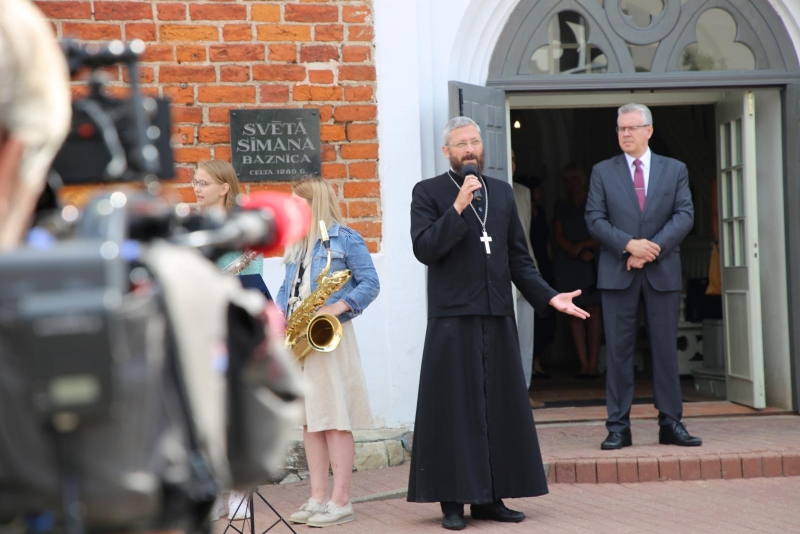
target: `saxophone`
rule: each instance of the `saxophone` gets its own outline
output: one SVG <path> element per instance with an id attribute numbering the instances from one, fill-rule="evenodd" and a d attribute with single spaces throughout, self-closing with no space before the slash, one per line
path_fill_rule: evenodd
<path id="1" fill-rule="evenodd" d="M 291 350 L 297 360 L 304 358 L 312 348 L 320 352 L 331 352 L 338 346 L 342 336 L 342 326 L 337 317 L 331 314 L 318 314 L 317 309 L 325 304 L 328 298 L 342 287 L 352 276 L 351 271 L 346 269 L 334 272 L 330 276 L 326 276 L 330 269 L 331 261 L 330 240 L 324 220 L 319 222 L 321 240 L 327 251 L 327 262 L 317 279 L 318 288 L 308 298 L 304 299 L 288 318 L 286 329 L 285 346 Z"/>

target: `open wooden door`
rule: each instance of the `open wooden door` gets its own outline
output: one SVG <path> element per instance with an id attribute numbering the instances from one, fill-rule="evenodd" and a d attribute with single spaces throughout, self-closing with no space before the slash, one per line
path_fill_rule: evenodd
<path id="1" fill-rule="evenodd" d="M 480 127 L 484 145 L 484 173 L 488 176 L 506 181 L 510 180 L 509 161 L 508 130 L 505 91 L 458 82 L 449 81 L 449 117 L 465 116 L 474 120 Z"/>
<path id="2" fill-rule="evenodd" d="M 722 270 L 723 303 L 725 320 L 726 384 L 728 400 L 755 408 L 765 408 L 765 395 L 758 237 L 755 99 L 753 91 L 733 92 L 717 104 L 718 157 L 720 232 L 720 247 Z"/>

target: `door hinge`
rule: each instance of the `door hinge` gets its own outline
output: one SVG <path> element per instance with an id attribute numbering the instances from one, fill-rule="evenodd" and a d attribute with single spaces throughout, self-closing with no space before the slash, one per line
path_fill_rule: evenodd
<path id="1" fill-rule="evenodd" d="M 754 94 L 752 91 L 748 91 L 747 97 L 748 103 L 748 113 L 751 118 L 754 114 Z"/>

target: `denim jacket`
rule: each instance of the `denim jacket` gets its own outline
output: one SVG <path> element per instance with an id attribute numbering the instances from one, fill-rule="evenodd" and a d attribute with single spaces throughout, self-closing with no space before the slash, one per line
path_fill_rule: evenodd
<path id="1" fill-rule="evenodd" d="M 349 268 L 353 275 L 344 286 L 327 300 L 325 304 L 330 304 L 343 300 L 352 309 L 338 317 L 341 322 L 345 322 L 361 314 L 366 307 L 377 297 L 380 289 L 379 279 L 368 250 L 361 236 L 356 231 L 335 222 L 329 230 L 331 255 L 331 267 L 329 273 Z M 276 303 L 286 316 L 288 303 L 299 265 L 298 263 L 290 263 L 285 265 L 285 277 L 277 297 Z M 310 275 L 311 288 L 312 294 L 317 288 L 317 278 L 327 262 L 327 254 L 319 239 L 314 245 Z"/>

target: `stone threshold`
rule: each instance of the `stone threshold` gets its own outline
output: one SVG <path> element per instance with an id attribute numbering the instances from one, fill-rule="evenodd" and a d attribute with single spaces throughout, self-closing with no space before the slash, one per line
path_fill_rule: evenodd
<path id="1" fill-rule="evenodd" d="M 793 414 L 793 411 L 770 407 L 758 410 L 726 401 L 705 401 L 699 402 L 684 403 L 684 419 L 696 418 L 769 416 Z M 537 427 L 544 424 L 563 423 L 579 423 L 597 421 L 605 421 L 607 415 L 606 406 L 593 406 L 589 407 L 541 408 L 532 410 Z M 638 420 L 657 419 L 658 411 L 651 405 L 634 405 L 631 409 L 630 416 L 632 420 Z"/>
<path id="2" fill-rule="evenodd" d="M 686 481 L 767 477 L 800 476 L 800 449 L 799 450 L 750 453 L 745 454 L 654 457 L 632 457 L 558 460 L 550 463 L 547 467 L 548 483 L 625 483 L 671 481 Z"/>

